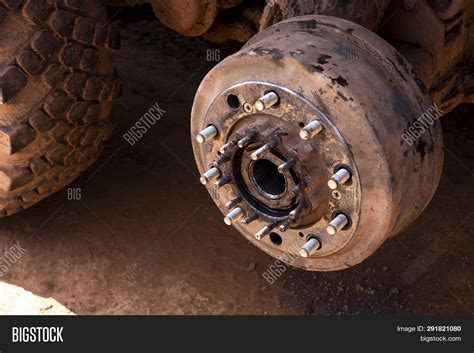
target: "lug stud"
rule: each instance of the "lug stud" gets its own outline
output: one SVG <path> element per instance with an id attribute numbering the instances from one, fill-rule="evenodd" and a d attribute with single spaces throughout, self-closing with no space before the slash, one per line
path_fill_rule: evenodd
<path id="1" fill-rule="evenodd" d="M 317 135 L 322 131 L 323 127 L 321 123 L 318 120 L 314 120 L 300 130 L 299 134 L 301 139 L 305 140 L 309 140 Z"/>
<path id="2" fill-rule="evenodd" d="M 267 143 L 255 151 L 251 154 L 251 159 L 255 161 L 257 160 L 269 152 L 274 146 L 274 144 L 272 143 Z"/>
<path id="3" fill-rule="evenodd" d="M 216 187 L 219 188 L 220 188 L 229 183 L 232 179 L 229 175 L 227 175 L 223 177 L 215 182 Z"/>
<path id="4" fill-rule="evenodd" d="M 225 207 L 228 209 L 230 209 L 236 206 L 242 199 L 240 196 L 235 196 L 225 204 Z"/>
<path id="5" fill-rule="evenodd" d="M 218 168 L 214 167 L 212 167 L 201 176 L 200 181 L 203 185 L 207 185 L 210 181 L 217 179 L 221 174 L 220 170 Z"/>
<path id="6" fill-rule="evenodd" d="M 321 244 L 319 240 L 316 238 L 312 237 L 306 242 L 300 250 L 299 253 L 301 257 L 306 258 L 310 256 L 312 254 L 317 250 L 321 248 Z"/>
<path id="7" fill-rule="evenodd" d="M 295 160 L 291 158 L 282 164 L 278 166 L 278 171 L 279 173 L 283 173 L 288 170 L 295 165 Z"/>
<path id="8" fill-rule="evenodd" d="M 210 140 L 214 138 L 218 135 L 218 131 L 216 127 L 213 125 L 209 125 L 208 127 L 201 131 L 196 135 L 196 141 L 201 144 Z"/>
<path id="9" fill-rule="evenodd" d="M 222 154 L 224 154 L 232 150 L 237 144 L 237 141 L 239 140 L 232 140 L 228 142 L 227 143 L 220 147 L 219 152 Z"/>
<path id="10" fill-rule="evenodd" d="M 224 220 L 225 224 L 229 225 L 230 226 L 231 225 L 240 219 L 244 216 L 244 212 L 242 208 L 240 207 L 236 207 L 225 216 Z"/>
<path id="11" fill-rule="evenodd" d="M 347 216 L 343 214 L 339 214 L 330 222 L 326 229 L 327 233 L 331 235 L 334 235 L 347 225 L 349 222 L 349 220 Z"/>
<path id="12" fill-rule="evenodd" d="M 258 215 L 254 212 L 244 218 L 241 222 L 243 224 L 247 225 L 254 221 L 258 218 Z"/>
<path id="13" fill-rule="evenodd" d="M 307 181 L 303 180 L 297 184 L 297 185 L 292 188 L 290 192 L 294 195 L 296 195 L 303 191 L 308 185 Z"/>
<path id="14" fill-rule="evenodd" d="M 293 221 L 294 220 L 290 219 L 286 221 L 279 226 L 279 230 L 282 232 L 286 232 L 290 227 L 293 223 Z"/>
<path id="15" fill-rule="evenodd" d="M 308 205 L 308 201 L 307 203 L 306 199 L 302 199 L 296 208 L 290 212 L 288 216 L 292 221 L 296 220 L 307 207 Z"/>
<path id="16" fill-rule="evenodd" d="M 254 106 L 257 111 L 262 112 L 268 109 L 277 103 L 278 103 L 279 99 L 278 95 L 274 92 L 269 92 L 260 98 L 255 102 Z"/>
<path id="17" fill-rule="evenodd" d="M 251 136 L 247 136 L 238 141 L 238 147 L 240 148 L 244 148 L 250 144 L 252 140 L 252 138 Z"/>
<path id="18" fill-rule="evenodd" d="M 341 168 L 329 179 L 328 183 L 327 183 L 330 189 L 334 190 L 338 188 L 341 185 L 345 184 L 351 177 L 351 173 L 347 169 L 343 168 Z"/>
<path id="19" fill-rule="evenodd" d="M 255 237 L 257 240 L 261 240 L 262 239 L 267 235 L 276 227 L 276 223 L 274 222 L 266 225 L 257 233 L 256 233 Z"/>
<path id="20" fill-rule="evenodd" d="M 299 215 L 300 215 L 304 205 L 300 204 L 293 210 L 289 213 L 289 217 L 292 221 L 296 220 Z"/>
<path id="21" fill-rule="evenodd" d="M 298 207 L 297 209 L 293 210 L 289 213 L 289 217 L 291 220 L 295 220 L 299 214 L 300 213 Z"/>
<path id="22" fill-rule="evenodd" d="M 239 140 L 237 144 L 239 148 L 244 148 L 254 141 L 257 135 L 258 134 L 254 131 L 252 131 L 247 134 L 243 138 Z"/>
<path id="23" fill-rule="evenodd" d="M 231 158 L 232 157 L 230 153 L 226 153 L 221 155 L 215 160 L 215 165 L 219 166 L 229 161 Z"/>

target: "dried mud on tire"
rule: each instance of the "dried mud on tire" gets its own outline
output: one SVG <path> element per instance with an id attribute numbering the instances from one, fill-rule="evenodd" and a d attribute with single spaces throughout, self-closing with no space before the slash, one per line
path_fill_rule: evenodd
<path id="1" fill-rule="evenodd" d="M 98 158 L 104 141 L 111 135 L 114 125 L 110 118 L 112 99 L 120 93 L 121 86 L 112 63 L 112 55 L 120 46 L 119 30 L 113 23 L 107 22 L 105 8 L 94 1 L 60 0 L 56 1 L 36 0 L 0 0 L 0 85 L 1 90 L 0 119 L 0 217 L 11 215 L 31 206 L 67 185 Z"/>

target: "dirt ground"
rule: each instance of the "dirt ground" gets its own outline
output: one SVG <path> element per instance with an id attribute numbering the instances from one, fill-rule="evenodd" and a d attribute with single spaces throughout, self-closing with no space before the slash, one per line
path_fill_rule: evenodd
<path id="1" fill-rule="evenodd" d="M 40 300 L 38 312 L 53 314 L 69 310 L 77 314 L 402 314 L 412 313 L 433 314 L 472 314 L 474 309 L 473 266 L 472 252 L 474 243 L 474 132 L 473 107 L 462 106 L 443 120 L 446 150 L 444 172 L 438 192 L 423 215 L 403 233 L 389 240 L 367 261 L 349 270 L 330 273 L 311 273 L 289 268 L 271 285 L 261 275 L 275 260 L 250 244 L 232 228 L 225 225 L 221 215 L 200 183 L 194 163 L 189 133 L 189 118 L 194 94 L 201 79 L 216 62 L 207 61 L 209 45 L 198 39 L 186 38 L 165 29 L 157 21 L 131 20 L 124 23 L 122 49 L 117 56 L 117 68 L 124 82 L 123 97 L 115 103 L 114 114 L 119 124 L 117 136 L 107 146 L 101 159 L 70 187 L 81 189 L 81 200 L 69 200 L 66 189 L 29 210 L 0 222 L 0 251 L 5 252 L 17 241 L 27 251 L 0 279 L 0 312 L 12 312 L 24 300 L 23 289 L 16 295 L 7 295 L 7 289 L 20 287 L 41 298 L 50 298 L 66 308 L 58 311 L 54 304 Z M 167 111 L 159 122 L 133 147 L 120 137 L 155 103 Z M 219 49 L 222 57 L 236 50 L 236 46 L 226 46 Z"/>

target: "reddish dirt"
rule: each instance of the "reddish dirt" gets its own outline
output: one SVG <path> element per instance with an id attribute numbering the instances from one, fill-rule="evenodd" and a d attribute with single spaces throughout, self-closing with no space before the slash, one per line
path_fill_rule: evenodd
<path id="1" fill-rule="evenodd" d="M 70 187 L 82 189 L 82 200 L 69 202 L 66 189 L 27 211 L 0 222 L 0 251 L 5 251 L 17 241 L 28 251 L 0 280 L 23 288 L 45 298 L 51 297 L 76 314 L 317 314 L 466 314 L 474 311 L 473 268 L 472 257 L 474 229 L 474 152 L 472 107 L 462 106 L 443 120 L 446 150 L 444 172 L 438 192 L 423 215 L 403 233 L 389 240 L 366 262 L 346 271 L 329 273 L 311 273 L 289 268 L 271 285 L 261 276 L 275 261 L 249 243 L 233 229 L 224 224 L 221 215 L 200 183 L 194 163 L 189 134 L 189 119 L 193 96 L 201 79 L 215 63 L 206 61 L 209 45 L 197 39 L 183 37 L 165 29 L 154 20 L 124 23 L 123 47 L 117 58 L 117 68 L 124 82 L 124 95 L 115 105 L 114 113 L 119 122 L 119 134 L 107 147 L 101 159 L 82 177 Z M 168 112 L 133 148 L 120 138 L 155 102 Z M 238 48 L 226 47 L 221 49 L 222 57 Z M 1 301 L 13 297 L 0 296 L 0 308 L 9 304 Z"/>

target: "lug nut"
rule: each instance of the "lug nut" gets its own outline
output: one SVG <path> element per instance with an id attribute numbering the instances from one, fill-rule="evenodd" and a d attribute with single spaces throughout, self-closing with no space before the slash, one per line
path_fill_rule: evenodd
<path id="1" fill-rule="evenodd" d="M 224 220 L 225 224 L 229 225 L 230 226 L 244 216 L 244 212 L 242 208 L 241 207 L 237 207 L 234 209 L 225 216 Z"/>
<path id="2" fill-rule="evenodd" d="M 258 240 L 260 240 L 267 235 L 275 228 L 276 224 L 277 223 L 271 223 L 264 226 L 257 234 L 256 232 L 255 238 Z"/>
<path id="3" fill-rule="evenodd" d="M 246 225 L 247 225 L 254 221 L 258 218 L 258 215 L 254 212 L 244 218 L 241 222 L 242 223 Z"/>
<path id="4" fill-rule="evenodd" d="M 251 154 L 251 159 L 255 161 L 259 159 L 259 158 L 263 156 L 267 153 L 273 148 L 273 144 L 271 143 L 267 143 L 255 151 Z"/>
<path id="5" fill-rule="evenodd" d="M 306 242 L 300 250 L 299 253 L 301 257 L 306 258 L 308 257 L 317 250 L 320 249 L 321 245 L 320 241 L 316 238 L 312 237 Z"/>
<path id="6" fill-rule="evenodd" d="M 334 235 L 343 228 L 349 223 L 349 220 L 347 216 L 343 214 L 339 214 L 330 222 L 326 229 L 327 233 L 331 235 Z"/>
<path id="7" fill-rule="evenodd" d="M 196 141 L 201 144 L 210 140 L 214 138 L 218 135 L 218 131 L 216 127 L 213 125 L 209 125 L 208 127 L 201 131 L 196 135 Z"/>
<path id="8" fill-rule="evenodd" d="M 233 208 L 234 207 L 242 200 L 240 196 L 235 196 L 235 197 L 228 201 L 225 205 L 226 208 L 229 209 Z"/>
<path id="9" fill-rule="evenodd" d="M 314 120 L 300 130 L 299 134 L 301 139 L 306 140 L 308 140 L 314 137 L 321 132 L 323 127 L 321 123 L 317 120 Z"/>
<path id="10" fill-rule="evenodd" d="M 293 223 L 293 221 L 294 220 L 290 219 L 286 221 L 279 226 L 279 230 L 282 232 L 286 232 L 290 227 Z"/>
<path id="11" fill-rule="evenodd" d="M 282 164 L 278 166 L 278 172 L 281 173 L 282 173 L 288 170 L 295 165 L 295 160 L 291 158 L 287 160 L 287 161 Z"/>
<path id="12" fill-rule="evenodd" d="M 262 112 L 271 107 L 277 103 L 278 103 L 279 99 L 278 95 L 274 92 L 269 92 L 260 98 L 255 102 L 254 106 L 257 111 Z"/>
<path id="13" fill-rule="evenodd" d="M 221 174 L 220 170 L 218 168 L 214 167 L 212 167 L 201 176 L 200 181 L 203 185 L 207 185 L 210 181 L 217 179 Z"/>
<path id="14" fill-rule="evenodd" d="M 348 181 L 350 179 L 351 175 L 350 171 L 344 168 L 341 168 L 332 176 L 331 177 L 327 184 L 328 184 L 329 188 L 333 190 L 337 189 L 340 185 L 342 185 Z"/>
<path id="15" fill-rule="evenodd" d="M 215 184 L 217 188 L 220 188 L 227 184 L 231 181 L 231 177 L 228 175 L 227 175 L 222 178 L 216 181 Z"/>

